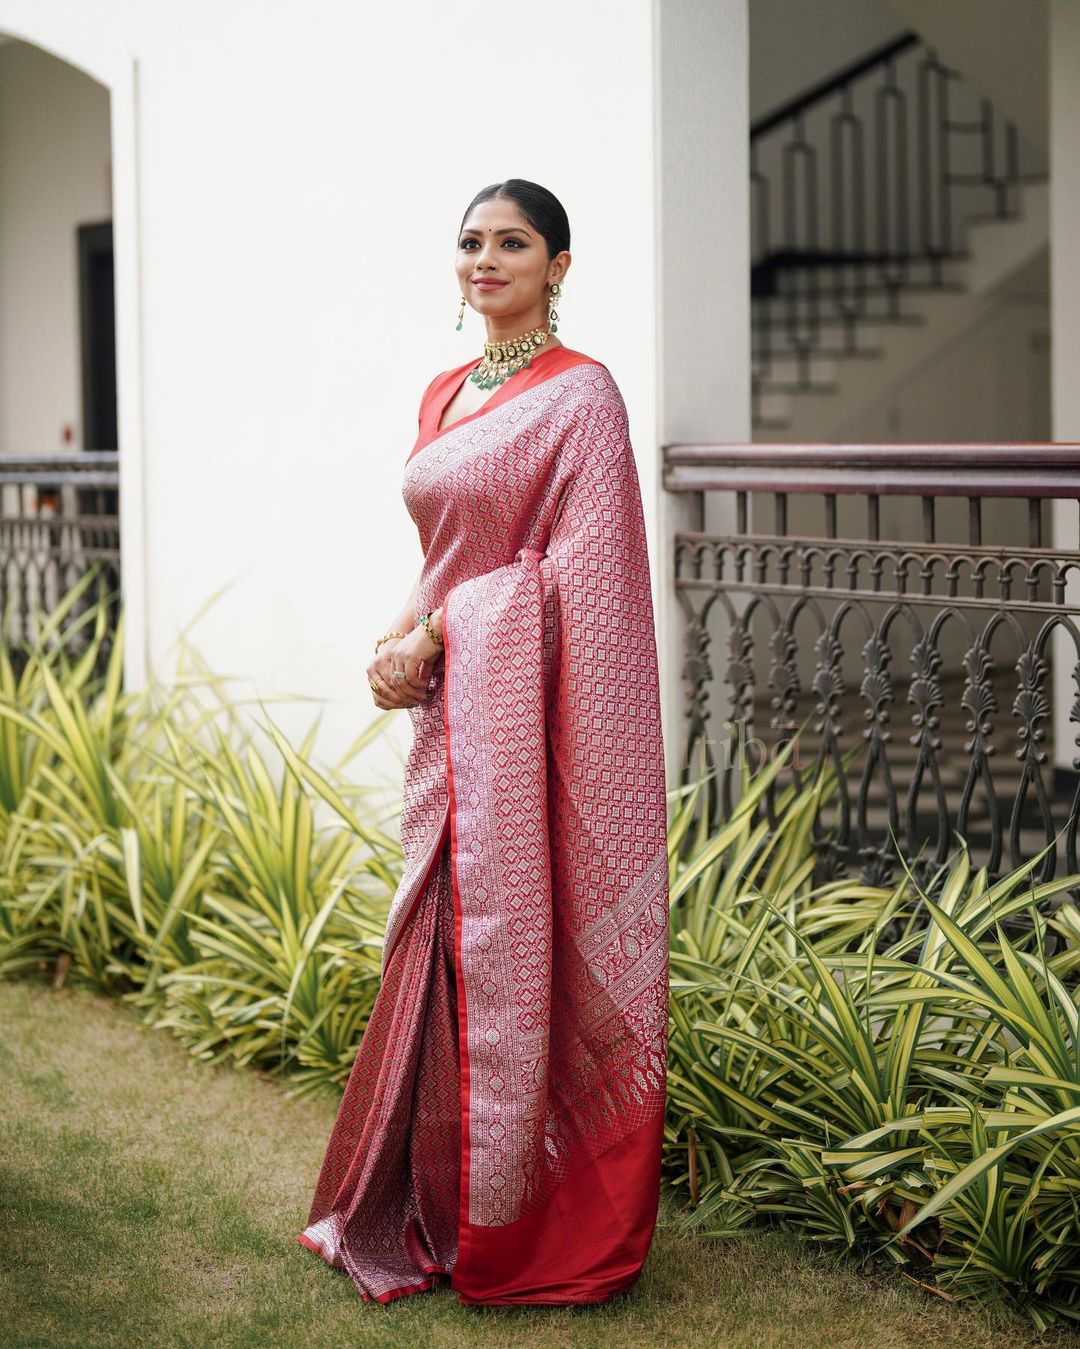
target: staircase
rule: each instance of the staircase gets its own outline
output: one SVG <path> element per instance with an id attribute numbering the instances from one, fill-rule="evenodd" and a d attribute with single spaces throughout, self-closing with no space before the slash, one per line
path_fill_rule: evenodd
<path id="1" fill-rule="evenodd" d="M 843 440 L 844 428 L 918 367 L 978 322 L 992 296 L 1044 257 L 1048 239 L 1048 190 L 1044 158 L 989 101 L 979 98 L 913 33 L 907 33 L 755 123 L 751 131 L 753 424 L 755 439 L 807 443 Z"/>

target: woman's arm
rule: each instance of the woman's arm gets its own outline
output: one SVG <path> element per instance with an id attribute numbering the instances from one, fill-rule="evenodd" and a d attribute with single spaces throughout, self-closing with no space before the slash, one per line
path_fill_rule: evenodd
<path id="1" fill-rule="evenodd" d="M 416 625 L 416 618 L 415 607 L 417 598 L 421 572 L 417 576 L 412 588 L 406 605 L 403 609 L 390 624 L 386 631 L 399 631 L 407 634 L 411 632 Z"/>
<path id="2" fill-rule="evenodd" d="M 421 572 L 413 586 L 407 606 L 397 616 L 390 631 L 404 632 L 406 637 L 389 639 L 380 645 L 379 650 L 367 669 L 368 682 L 372 689 L 376 705 L 384 709 L 410 706 L 430 696 L 429 682 L 433 664 L 442 654 L 441 646 L 433 642 L 424 628 L 417 625 L 416 604 Z M 441 607 L 431 612 L 430 622 L 437 633 L 441 633 Z M 394 678 L 395 668 L 406 671 L 406 681 L 400 682 Z"/>
<path id="3" fill-rule="evenodd" d="M 387 631 L 399 631 L 408 634 L 416 627 L 416 604 L 420 579 L 418 574 L 406 606 L 391 624 Z M 437 633 L 441 633 L 442 606 L 430 611 L 429 621 Z"/>

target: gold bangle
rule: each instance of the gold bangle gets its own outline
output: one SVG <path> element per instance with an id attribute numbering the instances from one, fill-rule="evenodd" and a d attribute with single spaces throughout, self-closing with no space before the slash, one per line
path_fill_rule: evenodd
<path id="1" fill-rule="evenodd" d="M 376 655 L 384 642 L 393 638 L 404 638 L 406 634 L 399 631 L 391 631 L 383 634 L 378 637 L 375 644 L 375 651 Z"/>
<path id="2" fill-rule="evenodd" d="M 419 622 L 423 627 L 425 631 L 432 641 L 439 645 L 443 642 L 442 636 L 434 630 L 430 623 L 430 613 L 425 613 L 419 617 Z"/>

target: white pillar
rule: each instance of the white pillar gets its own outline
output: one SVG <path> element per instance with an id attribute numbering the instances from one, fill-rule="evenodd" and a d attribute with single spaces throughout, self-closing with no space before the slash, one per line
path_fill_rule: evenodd
<path id="1" fill-rule="evenodd" d="M 658 305 L 659 385 L 658 411 L 660 444 L 704 442 L 750 442 L 749 109 L 748 0 L 655 0 L 657 55 L 659 301 Z M 659 603 L 659 638 L 669 782 L 675 782 L 684 732 L 682 678 L 684 620 L 673 587 L 673 538 L 680 528 L 699 528 L 685 499 L 661 494 L 660 553 L 664 570 Z M 709 502 L 703 527 L 717 531 L 732 523 L 720 517 L 733 508 Z M 726 656 L 713 648 L 714 677 L 721 680 Z"/>
<path id="2" fill-rule="evenodd" d="M 1080 442 L 1080 267 L 1080 114 L 1080 7 L 1075 0 L 1051 0 L 1049 44 L 1050 212 L 1050 276 L 1052 348 L 1052 437 L 1058 442 Z M 1080 727 L 1069 718 L 1077 694 L 1073 674 L 1078 658 L 1074 643 L 1065 633 L 1055 633 L 1053 755 L 1056 766 L 1070 767 L 1077 752 L 1076 740 Z M 1080 550 L 1077 502 L 1053 502 L 1053 540 L 1055 548 Z M 1080 578 L 1074 572 L 1067 594 L 1080 619 Z"/>

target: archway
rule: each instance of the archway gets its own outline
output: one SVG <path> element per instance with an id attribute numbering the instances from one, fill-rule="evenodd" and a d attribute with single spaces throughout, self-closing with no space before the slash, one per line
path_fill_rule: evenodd
<path id="1" fill-rule="evenodd" d="M 83 20 L 45 0 L 0 0 L 0 35 L 30 45 L 90 77 L 107 91 L 109 110 L 111 221 L 115 333 L 116 435 L 119 450 L 120 514 L 120 550 L 123 557 L 122 594 L 125 611 L 125 681 L 128 687 L 138 686 L 145 677 L 148 646 L 147 620 L 142 389 L 139 202 L 138 197 L 138 66 L 134 56 Z"/>

